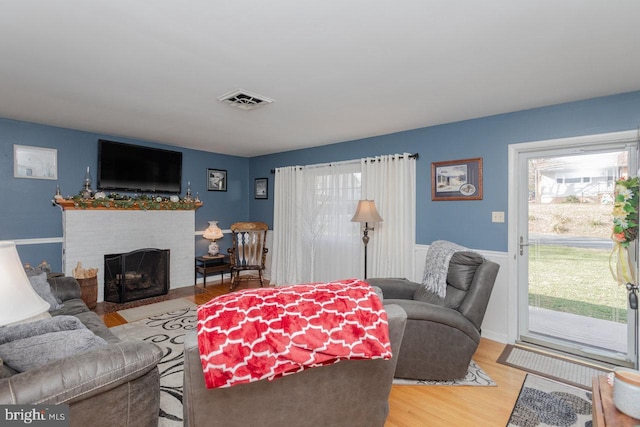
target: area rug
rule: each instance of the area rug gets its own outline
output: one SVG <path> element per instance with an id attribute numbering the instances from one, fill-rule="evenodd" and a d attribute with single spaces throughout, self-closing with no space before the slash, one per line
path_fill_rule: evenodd
<path id="1" fill-rule="evenodd" d="M 507 427 L 529 427 L 558 426 L 569 427 L 573 426 L 586 427 L 592 427 L 592 411 L 591 404 L 592 396 L 591 392 L 532 374 L 527 374 L 519 395 L 509 420 Z"/>
<path id="2" fill-rule="evenodd" d="M 160 374 L 160 402 L 159 427 L 179 427 L 183 426 L 182 409 L 183 387 L 184 339 L 185 334 L 196 329 L 197 317 L 195 305 L 192 309 L 188 307 L 157 315 L 130 323 L 111 328 L 112 332 L 125 341 L 143 340 L 151 342 L 159 346 L 163 352 L 163 356 L 158 366 Z"/>
<path id="3" fill-rule="evenodd" d="M 568 360 L 548 354 L 511 345 L 507 345 L 497 361 L 499 363 L 510 366 L 545 377 L 563 382 L 587 390 L 591 390 L 593 377 L 599 375 L 606 375 L 609 371 L 604 370 L 588 364 L 577 361 Z"/>
<path id="4" fill-rule="evenodd" d="M 189 300 L 184 298 L 177 298 L 153 304 L 132 308 L 117 311 L 118 314 L 124 318 L 128 322 L 132 322 L 154 316 L 186 308 L 191 308 L 196 307 L 196 304 Z"/>
<path id="5" fill-rule="evenodd" d="M 472 360 L 469 365 L 468 370 L 464 378 L 444 381 L 419 380 L 415 380 L 395 378 L 393 381 L 393 385 L 419 385 L 436 386 L 440 385 L 453 386 L 495 386 L 497 385 L 481 368 L 476 362 Z"/>

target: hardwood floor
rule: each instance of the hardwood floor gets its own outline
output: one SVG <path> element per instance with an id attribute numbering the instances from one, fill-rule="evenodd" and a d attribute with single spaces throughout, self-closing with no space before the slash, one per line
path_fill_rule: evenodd
<path id="1" fill-rule="evenodd" d="M 504 344 L 489 340 L 482 339 L 474 359 L 497 384 L 497 387 L 429 386 L 393 386 L 389 400 L 390 410 L 385 427 L 457 427 L 476 426 L 480 427 L 505 426 L 517 398 L 526 373 L 518 369 L 499 364 L 495 362 L 504 349 Z M 214 297 L 227 293 L 229 284 L 228 279 L 223 285 L 218 282 L 209 283 L 205 290 L 200 283 L 195 287 L 182 288 L 171 291 L 169 298 L 187 298 L 198 304 L 202 304 Z M 127 322 L 115 312 L 104 314 L 104 307 L 99 304 L 96 310 L 108 327 L 116 326 Z M 241 282 L 239 289 L 260 286 L 257 281 Z"/>
<path id="2" fill-rule="evenodd" d="M 430 427 L 461 426 L 505 426 L 508 420 L 526 374 L 524 371 L 496 363 L 497 359 L 504 349 L 504 344 L 482 339 L 478 350 L 473 358 L 498 385 L 494 387 L 416 386 L 393 386 L 390 398 L 390 411 L 385 427 L 426 426 Z"/>

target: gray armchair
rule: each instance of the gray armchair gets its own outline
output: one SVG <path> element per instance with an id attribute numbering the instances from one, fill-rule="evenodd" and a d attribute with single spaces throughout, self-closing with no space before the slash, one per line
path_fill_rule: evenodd
<path id="1" fill-rule="evenodd" d="M 382 289 L 385 304 L 397 304 L 407 312 L 407 323 L 395 373 L 395 377 L 428 380 L 447 380 L 464 378 L 472 357 L 479 345 L 481 326 L 499 268 L 498 264 L 487 260 L 475 252 L 464 251 L 455 253 L 451 259 L 448 270 L 446 298 L 442 299 L 425 289 L 421 284 L 402 279 L 376 278 L 366 280 L 371 285 Z"/>
<path id="2" fill-rule="evenodd" d="M 406 315 L 399 306 L 385 306 L 389 320 L 389 332 L 393 355 L 391 360 L 346 360 L 330 365 L 312 368 L 271 381 L 265 380 L 225 388 L 207 389 L 205 386 L 196 333 L 188 333 L 185 340 L 185 357 L 183 406 L 185 427 L 206 426 L 278 427 L 293 425 L 300 427 L 330 426 L 335 427 L 383 427 L 388 413 L 388 399 L 392 384 L 398 353 L 403 337 Z"/>

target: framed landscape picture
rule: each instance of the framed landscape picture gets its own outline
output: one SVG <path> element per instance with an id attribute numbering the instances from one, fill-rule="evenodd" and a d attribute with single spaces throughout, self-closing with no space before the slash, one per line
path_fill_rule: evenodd
<path id="1" fill-rule="evenodd" d="M 14 177 L 19 178 L 44 179 L 53 180 L 57 180 L 57 150 L 53 149 L 19 145 L 14 145 Z"/>
<path id="2" fill-rule="evenodd" d="M 207 191 L 227 191 L 227 171 L 218 169 L 207 169 Z"/>
<path id="3" fill-rule="evenodd" d="M 459 160 L 440 162 L 433 162 L 431 170 L 432 198 L 433 201 L 461 200 L 482 200 L 483 196 L 482 158 L 472 158 Z"/>

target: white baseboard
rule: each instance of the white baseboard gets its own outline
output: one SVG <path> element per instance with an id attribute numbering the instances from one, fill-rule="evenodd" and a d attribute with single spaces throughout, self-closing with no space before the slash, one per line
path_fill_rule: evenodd
<path id="1" fill-rule="evenodd" d="M 482 330 L 481 337 L 490 340 L 498 342 L 503 344 L 507 344 L 508 342 L 508 338 L 506 334 L 496 333 L 493 331 L 488 331 Z"/>

